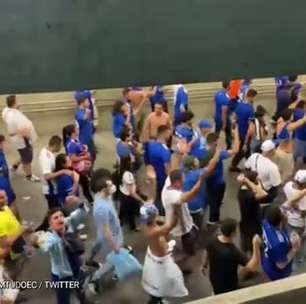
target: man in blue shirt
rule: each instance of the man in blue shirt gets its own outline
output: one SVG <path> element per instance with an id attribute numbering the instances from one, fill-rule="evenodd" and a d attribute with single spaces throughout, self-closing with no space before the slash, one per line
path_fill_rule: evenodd
<path id="1" fill-rule="evenodd" d="M 154 95 L 150 97 L 151 108 L 152 112 L 154 111 L 156 102 L 157 103 L 161 103 L 163 105 L 163 109 L 167 114 L 168 112 L 168 105 L 167 100 L 165 95 L 165 91 L 163 87 L 164 86 L 157 85 L 151 88 L 153 89 Z"/>
<path id="2" fill-rule="evenodd" d="M 230 88 L 230 82 L 226 81 L 222 82 L 223 89 L 217 92 L 215 96 L 215 112 L 214 116 L 215 124 L 215 132 L 219 134 L 222 130 L 225 132 L 226 139 L 227 149 L 231 149 L 232 140 L 231 135 L 231 126 L 230 113 L 231 115 L 230 106 L 230 97 L 228 93 L 228 91 Z"/>
<path id="3" fill-rule="evenodd" d="M 272 281 L 289 277 L 292 271 L 292 263 L 295 256 L 300 248 L 300 241 L 298 235 L 294 238 L 291 239 L 285 227 L 286 225 L 283 214 L 278 206 L 272 204 L 266 212 L 266 218 L 263 222 L 264 254 L 262 258 L 262 267 L 264 271 L 269 278 Z"/>
<path id="4" fill-rule="evenodd" d="M 297 82 L 297 76 L 290 76 L 286 78 L 288 79 L 284 78 L 287 76 L 282 76 L 282 77 L 278 79 L 278 83 L 276 91 L 276 97 L 277 103 L 276 108 L 276 112 L 274 116 L 275 122 L 279 118 L 282 112 L 290 106 L 290 104 L 291 104 L 297 100 L 299 96 L 302 89 L 302 85 L 301 84 Z"/>
<path id="5" fill-rule="evenodd" d="M 187 192 L 191 190 L 198 181 L 203 173 L 203 169 L 200 169 L 199 166 L 200 164 L 198 159 L 192 156 L 185 156 L 183 160 L 184 171 L 184 175 L 185 179 L 184 178 L 183 192 Z M 204 211 L 207 205 L 206 184 L 204 183 L 201 188 L 200 192 L 190 201 L 188 202 L 188 206 L 189 210 L 194 222 L 197 227 L 199 232 L 201 232 L 202 225 L 203 223 Z"/>
<path id="6" fill-rule="evenodd" d="M 232 164 L 230 170 L 232 172 L 240 172 L 238 166 L 241 160 L 249 153 L 244 151 L 249 151 L 249 147 L 250 143 L 249 144 L 248 134 L 249 124 L 252 119 L 254 119 L 254 114 L 255 114 L 253 105 L 255 98 L 257 95 L 257 91 L 253 89 L 249 89 L 247 93 L 246 99 L 244 102 L 240 102 L 237 106 L 235 111 L 240 142 L 239 151 L 233 159 Z"/>
<path id="7" fill-rule="evenodd" d="M 80 134 L 79 135 L 80 142 L 85 145 L 87 145 L 89 151 L 91 155 L 92 160 L 94 163 L 96 156 L 96 148 L 94 142 L 93 135 L 94 137 L 94 128 L 92 118 L 92 113 L 90 109 L 90 103 L 88 99 L 88 98 L 84 99 L 80 99 L 78 102 L 79 107 L 75 115 L 75 118 L 78 125 Z"/>
<path id="8" fill-rule="evenodd" d="M 159 126 L 157 132 L 157 140 L 152 141 L 148 142 L 146 152 L 147 153 L 146 158 L 148 162 L 148 165 L 152 165 L 155 171 L 157 180 L 157 185 L 155 202 L 157 206 L 160 210 L 160 212 L 163 212 L 161 202 L 161 192 L 164 186 L 168 173 L 170 166 L 171 156 L 171 152 L 168 147 L 167 143 L 171 136 L 171 129 L 167 126 Z"/>
<path id="9" fill-rule="evenodd" d="M 198 128 L 195 132 L 195 135 L 196 139 L 192 146 L 189 154 L 195 157 L 199 160 L 200 160 L 205 156 L 205 152 L 207 148 L 207 135 L 212 132 L 213 127 L 212 123 L 208 120 L 201 120 L 198 124 Z"/>
<path id="10" fill-rule="evenodd" d="M 186 88 L 182 85 L 178 85 L 175 91 L 174 96 L 174 106 L 175 104 L 174 113 L 174 124 L 175 126 L 180 123 L 182 113 L 183 113 L 188 110 L 189 106 L 189 101 L 188 92 Z"/>
<path id="11" fill-rule="evenodd" d="M 8 205 L 12 210 L 17 218 L 20 219 L 19 213 L 17 207 L 15 203 L 16 196 L 10 182 L 9 169 L 4 152 L 5 140 L 5 136 L 1 134 L 0 135 L 0 190 L 1 190 L 5 191 L 8 201 Z"/>
<path id="12" fill-rule="evenodd" d="M 306 161 L 306 125 L 305 125 L 295 130 L 294 137 L 294 155 L 295 161 L 302 161 L 305 165 Z M 294 116 L 293 121 L 295 121 L 299 120 L 305 116 L 305 102 L 301 101 L 300 104 L 301 102 L 302 107 L 297 106 L 294 112 Z"/>
<path id="13" fill-rule="evenodd" d="M 206 180 L 207 192 L 207 198 L 210 208 L 209 223 L 214 224 L 218 223 L 220 218 L 220 210 L 223 200 L 226 188 L 224 176 L 224 168 L 223 161 L 232 157 L 235 156 L 239 149 L 239 140 L 237 128 L 234 132 L 234 140 L 233 149 L 229 150 L 221 150 L 220 154 L 220 158 L 214 172 L 211 177 Z M 219 137 L 217 133 L 210 133 L 207 137 L 207 143 L 208 147 L 206 151 L 206 159 L 202 159 L 201 164 L 202 167 L 205 166 L 208 161 L 213 155 L 218 143 Z"/>
<path id="14" fill-rule="evenodd" d="M 105 260 L 108 254 L 112 252 L 119 253 L 120 248 L 123 246 L 123 234 L 121 228 L 120 221 L 111 196 L 116 192 L 116 188 L 111 179 L 111 173 L 106 169 L 101 168 L 94 172 L 91 181 L 91 186 L 92 190 L 95 194 L 95 198 L 93 210 L 94 219 L 97 233 L 97 240 L 95 245 L 92 250 L 87 264 L 91 264 L 94 263 L 94 258 L 98 253 L 102 253 L 103 260 Z"/>

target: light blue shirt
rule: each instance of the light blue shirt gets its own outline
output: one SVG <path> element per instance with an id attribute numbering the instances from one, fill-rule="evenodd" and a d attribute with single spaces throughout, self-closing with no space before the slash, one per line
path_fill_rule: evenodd
<path id="1" fill-rule="evenodd" d="M 40 251 L 44 253 L 49 253 L 51 261 L 51 273 L 57 276 L 61 279 L 62 278 L 69 277 L 73 276 L 73 272 L 71 268 L 62 238 L 54 231 L 47 231 L 46 241 L 39 245 L 40 247 Z M 73 231 L 76 226 L 81 223 L 82 220 L 87 213 L 79 208 L 72 212 L 70 216 L 66 218 L 66 224 L 68 227 L 68 231 Z"/>
<path id="2" fill-rule="evenodd" d="M 97 237 L 99 241 L 106 246 L 107 246 L 108 241 L 107 241 L 103 232 L 103 226 L 108 225 L 112 233 L 113 238 L 117 245 L 123 245 L 123 236 L 120 223 L 117 212 L 112 201 L 111 197 L 107 198 L 103 197 L 99 194 L 96 194 L 94 202 L 93 213 L 97 231 Z"/>

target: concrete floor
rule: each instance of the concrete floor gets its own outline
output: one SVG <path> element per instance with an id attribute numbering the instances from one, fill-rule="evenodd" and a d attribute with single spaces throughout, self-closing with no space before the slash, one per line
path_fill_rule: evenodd
<path id="1" fill-rule="evenodd" d="M 28 220 L 32 220 L 39 224 L 46 210 L 46 203 L 42 195 L 40 183 L 30 183 L 24 179 L 21 172 L 18 172 L 12 176 L 12 182 L 18 198 L 18 203 L 23 219 Z M 139 280 L 134 280 L 117 286 L 114 290 L 106 291 L 95 303 L 112 304 L 142 304 L 147 302 L 147 296 L 141 287 Z M 38 174 L 37 161 L 37 155 L 42 147 L 47 143 L 49 137 L 54 134 L 61 134 L 61 128 L 64 124 L 72 121 L 72 113 L 65 113 L 61 115 L 47 116 L 46 118 L 32 117 L 40 137 L 35 147 L 34 171 Z M 99 152 L 96 164 L 96 167 L 106 167 L 111 169 L 115 161 L 115 155 L 114 151 L 115 145 L 110 129 L 110 112 L 108 111 L 100 114 L 100 121 L 103 128 L 98 133 L 96 137 L 96 141 Z M 189 301 L 206 297 L 211 295 L 211 287 L 208 278 L 202 275 L 201 271 L 197 271 L 186 278 L 186 284 L 191 295 L 186 298 L 172 301 L 171 303 L 184 303 Z M 50 275 L 49 268 L 49 260 L 48 256 L 41 256 L 37 254 L 27 263 L 22 277 L 27 280 L 48 280 Z M 227 189 L 222 210 L 222 216 L 228 216 L 239 219 L 238 204 L 236 199 L 237 185 L 233 175 L 229 175 L 226 170 Z M 30 297 L 29 303 L 34 304 L 51 304 L 55 303 L 54 293 L 50 290 L 43 289 L 24 292 Z M 146 241 L 141 232 L 131 234 L 128 232 L 125 234 L 127 243 L 133 246 L 137 257 L 142 261 L 144 256 L 146 245 Z M 192 107 L 196 115 L 196 119 L 211 117 L 212 107 L 205 105 L 205 108 L 198 103 Z M 87 231 L 89 235 L 89 239 L 86 243 L 89 248 L 94 238 L 92 219 L 91 217 L 88 221 Z M 261 98 L 258 103 L 263 103 L 270 111 L 273 106 L 274 102 Z M 11 162 L 18 156 L 12 151 L 10 151 L 8 157 Z M 0 124 L 0 131 L 2 127 Z"/>

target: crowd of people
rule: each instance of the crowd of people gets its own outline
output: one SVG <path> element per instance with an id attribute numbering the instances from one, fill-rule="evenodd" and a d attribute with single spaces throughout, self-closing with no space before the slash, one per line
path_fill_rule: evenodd
<path id="1" fill-rule="evenodd" d="M 148 295 L 149 304 L 165 303 L 165 298 L 183 297 L 189 294 L 183 278 L 194 270 L 188 266 L 194 256 L 200 255 L 203 274 L 207 272 L 215 295 L 239 289 L 241 281 L 261 271 L 266 281 L 286 278 L 296 271 L 305 260 L 306 174 L 306 104 L 301 95 L 302 87 L 295 76 L 276 77 L 276 111 L 270 122 L 267 110 L 261 105 L 254 106 L 258 93 L 253 87 L 251 79 L 223 82 L 214 99 L 214 118 L 200 119 L 196 124 L 187 88 L 183 85 L 174 86 L 174 109 L 170 107 L 168 94 L 163 86 L 154 86 L 149 89 L 130 87 L 123 90 L 122 99 L 114 102 L 112 114 L 112 131 L 116 146 L 116 161 L 113 172 L 105 168 L 96 168 L 97 150 L 95 143 L 97 113 L 92 92 L 87 90 L 75 92 L 76 107 L 75 122 L 62 127 L 62 134 L 53 135 L 39 154 L 40 178 L 32 173 L 33 149 L 37 137 L 34 125 L 20 109 L 17 96 L 9 95 L 2 116 L 7 128 L 7 135 L 0 134 L 0 281 L 18 279 L 29 253 L 35 251 L 49 254 L 51 263 L 51 277 L 54 282 L 82 280 L 84 266 L 93 268 L 103 275 L 112 255 L 120 255 L 127 249 L 122 226 L 127 225 L 131 232 L 143 231 L 144 240 L 148 245 L 143 265 L 141 285 Z M 16 197 L 11 181 L 11 173 L 17 170 L 21 163 L 27 182 L 41 183 L 48 211 L 37 228 L 24 221 L 15 202 Z M 237 187 L 237 203 L 241 216 L 240 223 L 220 212 L 228 185 L 224 174 L 229 161 L 229 173 L 235 176 Z M 87 236 L 84 232 L 85 218 L 93 216 L 96 229 L 96 240 L 93 247 L 85 250 Z M 1 303 L 10 304 L 22 301 L 22 294 L 19 290 L 7 288 L 0 291 Z M 10 167 L 7 162 L 5 153 L 7 143 L 18 151 L 21 159 Z M 71 289 L 57 288 L 56 295 L 58 304 L 70 304 Z M 76 291 L 80 303 L 88 302 L 82 286 Z M 93 292 L 99 292 L 98 280 L 92 279 Z M 237 235 L 241 243 L 237 247 Z M 145 191 L 146 186 L 154 191 Z"/>

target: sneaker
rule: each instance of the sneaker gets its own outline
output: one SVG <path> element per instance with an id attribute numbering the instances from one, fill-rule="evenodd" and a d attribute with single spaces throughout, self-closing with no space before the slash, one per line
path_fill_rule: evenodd
<path id="1" fill-rule="evenodd" d="M 87 234 L 80 234 L 79 236 L 80 240 L 84 241 L 87 240 L 88 236 Z"/>
<path id="2" fill-rule="evenodd" d="M 40 178 L 34 175 L 29 176 L 31 177 L 26 177 L 27 179 L 28 180 L 32 182 L 40 182 Z"/>
<path id="3" fill-rule="evenodd" d="M 208 219 L 207 224 L 207 225 L 211 226 L 215 226 L 219 224 L 219 222 L 217 221 L 209 221 Z"/>
<path id="4" fill-rule="evenodd" d="M 93 283 L 89 283 L 88 285 L 88 289 L 90 293 L 94 296 L 97 296 L 98 295 L 98 291 L 95 284 Z"/>
<path id="5" fill-rule="evenodd" d="M 82 224 L 79 224 L 76 228 L 78 231 L 83 230 L 85 228 L 85 224 L 81 223 Z"/>

